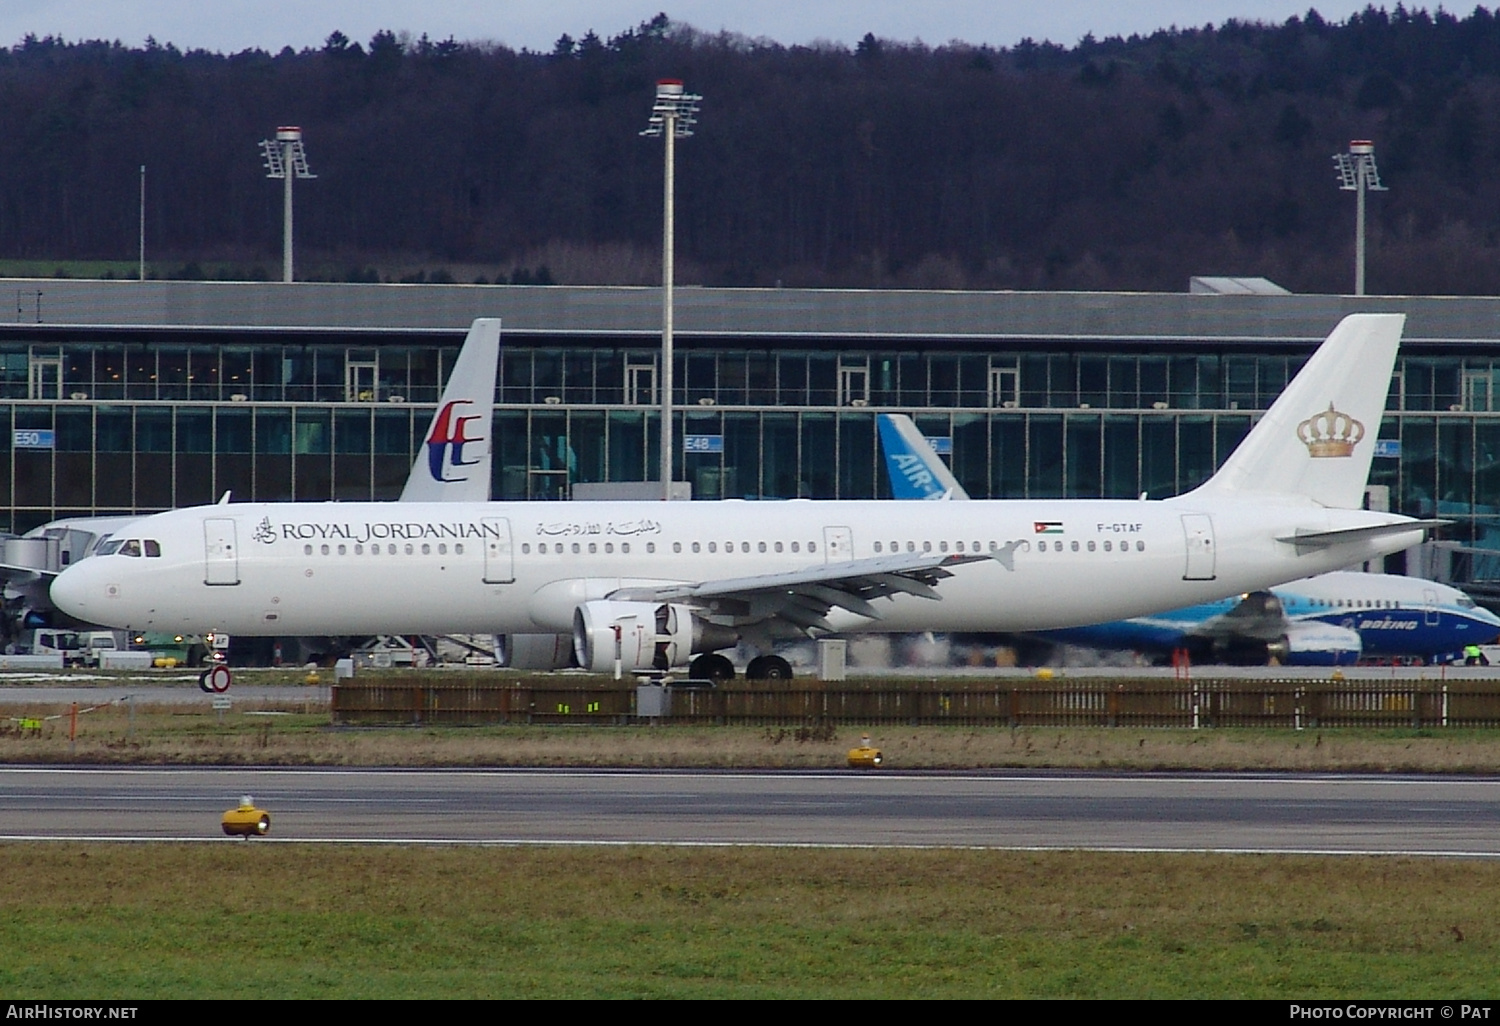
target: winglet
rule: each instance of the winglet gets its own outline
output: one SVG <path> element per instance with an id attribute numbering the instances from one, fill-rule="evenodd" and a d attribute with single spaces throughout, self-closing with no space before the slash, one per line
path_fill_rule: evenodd
<path id="1" fill-rule="evenodd" d="M 1194 494 L 1265 493 L 1304 497 L 1327 508 L 1360 509 L 1405 319 L 1403 314 L 1352 314 L 1342 320 L 1212 478 Z"/>
<path id="2" fill-rule="evenodd" d="M 500 340 L 500 319 L 482 318 L 474 321 L 461 349 L 400 498 L 402 502 L 437 501 L 485 502 L 490 498 L 494 395 Z"/>

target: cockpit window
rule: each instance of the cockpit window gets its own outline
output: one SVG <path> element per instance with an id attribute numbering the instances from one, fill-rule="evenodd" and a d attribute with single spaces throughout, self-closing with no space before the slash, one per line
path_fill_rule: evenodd
<path id="1" fill-rule="evenodd" d="M 131 539 L 124 542 L 119 551 L 121 555 L 135 557 L 142 556 L 140 541 L 136 539 Z"/>
<path id="2" fill-rule="evenodd" d="M 97 551 L 97 555 L 106 555 L 113 554 L 119 550 L 123 543 L 120 539 L 109 539 L 100 544 Z"/>
<path id="3" fill-rule="evenodd" d="M 1466 596 L 1461 596 L 1456 601 L 1459 606 L 1463 608 L 1475 608 L 1476 604 L 1474 601 Z"/>
<path id="4" fill-rule="evenodd" d="M 161 553 L 159 541 L 149 539 L 144 541 L 144 552 L 146 557 L 160 557 Z"/>

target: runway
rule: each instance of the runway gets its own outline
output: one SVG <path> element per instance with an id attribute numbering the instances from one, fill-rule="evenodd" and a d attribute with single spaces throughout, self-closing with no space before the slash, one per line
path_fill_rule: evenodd
<path id="1" fill-rule="evenodd" d="M 666 772 L 546 770 L 422 771 L 379 770 L 0 767 L 0 839 L 222 840 L 218 817 L 247 793 L 273 817 L 269 841 L 396 843 L 800 845 L 1314 853 L 1365 853 L 1500 857 L 1500 778 L 1213 775 L 961 774 Z"/>

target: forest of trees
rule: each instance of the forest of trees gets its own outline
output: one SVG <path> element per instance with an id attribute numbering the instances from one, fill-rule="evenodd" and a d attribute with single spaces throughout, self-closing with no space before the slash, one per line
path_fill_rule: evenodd
<path id="1" fill-rule="evenodd" d="M 642 137 L 658 77 L 679 77 L 704 97 L 697 135 L 678 146 L 679 279 L 682 283 L 862 287 L 1184 290 L 1191 274 L 1264 275 L 1298 292 L 1351 291 L 1353 197 L 1338 191 L 1331 156 L 1354 138 L 1373 139 L 1387 192 L 1372 198 L 1368 290 L 1383 293 L 1500 293 L 1500 18 L 1481 7 L 1464 17 L 1396 6 L 1329 23 L 1313 11 L 1279 25 L 1236 22 L 1061 46 L 1024 41 L 1011 49 L 897 43 L 868 36 L 853 50 L 704 34 L 660 16 L 614 38 L 563 36 L 549 54 L 380 33 L 364 44 L 334 33 L 320 49 L 227 54 L 30 37 L 0 52 L 0 261 L 132 260 L 137 248 L 138 166 L 147 165 L 148 250 L 160 274 L 278 274 L 281 190 L 262 169 L 256 145 L 282 124 L 302 125 L 315 180 L 298 185 L 298 267 L 308 275 L 369 280 L 419 272 L 433 280 L 537 280 L 570 283 L 655 282 L 659 270 L 662 144 Z"/>

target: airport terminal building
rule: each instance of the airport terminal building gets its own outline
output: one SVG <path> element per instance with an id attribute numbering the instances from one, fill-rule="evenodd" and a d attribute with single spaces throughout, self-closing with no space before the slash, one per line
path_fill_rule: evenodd
<path id="1" fill-rule="evenodd" d="M 1352 311 L 1403 312 L 1409 318 L 1370 481 L 1388 487 L 1392 511 L 1456 519 L 1433 572 L 1479 588 L 1500 574 L 1500 530 L 1500 298 L 1462 297 L 925 292 L 681 288 L 677 291 L 674 450 L 695 499 L 869 498 L 889 495 L 875 435 L 878 412 L 909 412 L 974 498 L 1167 496 L 1207 478 L 1340 317 Z M 0 453 L 0 528 L 19 533 L 59 517 L 145 511 L 216 501 L 227 490 L 237 501 L 391 500 L 398 495 L 468 325 L 478 315 L 503 319 L 492 493 L 496 499 L 568 498 L 576 484 L 654 480 L 658 463 L 661 305 L 656 288 L 47 280 L 5 281 L 14 310 L 0 322 L 0 419 L 13 443 Z"/>

